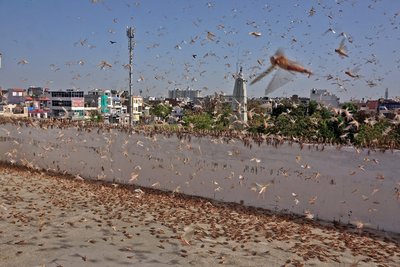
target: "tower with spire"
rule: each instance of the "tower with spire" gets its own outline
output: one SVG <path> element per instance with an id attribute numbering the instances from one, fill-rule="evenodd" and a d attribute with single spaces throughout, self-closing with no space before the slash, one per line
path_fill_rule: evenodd
<path id="1" fill-rule="evenodd" d="M 232 110 L 236 113 L 238 117 L 242 122 L 247 123 L 247 96 L 246 83 L 247 81 L 243 78 L 242 67 L 240 67 L 240 71 L 239 72 L 236 76 L 234 88 L 232 98 Z"/>

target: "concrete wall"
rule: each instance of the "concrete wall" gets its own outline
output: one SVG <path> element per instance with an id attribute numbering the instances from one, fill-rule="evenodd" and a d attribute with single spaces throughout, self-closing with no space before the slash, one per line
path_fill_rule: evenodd
<path id="1" fill-rule="evenodd" d="M 196 137 L 181 140 L 174 135 L 170 137 L 158 134 L 151 137 L 138 133 L 130 134 L 114 129 L 109 132 L 95 129 L 90 132 L 80 131 L 76 128 L 58 129 L 45 129 L 7 124 L 2 124 L 0 128 L 0 160 L 68 173 L 86 178 L 128 183 L 132 176 L 138 176 L 134 183 L 142 186 L 168 190 L 230 202 L 243 202 L 247 205 L 278 211 L 292 212 L 298 214 L 311 213 L 316 218 L 352 223 L 362 222 L 366 227 L 377 228 L 389 231 L 400 232 L 400 201 L 398 193 L 400 189 L 400 151 L 377 152 L 346 147 L 339 148 L 332 146 L 303 145 L 286 143 L 276 146 L 264 142 L 259 146 L 255 144 L 245 146 L 241 140 L 226 141 L 222 138 Z"/>

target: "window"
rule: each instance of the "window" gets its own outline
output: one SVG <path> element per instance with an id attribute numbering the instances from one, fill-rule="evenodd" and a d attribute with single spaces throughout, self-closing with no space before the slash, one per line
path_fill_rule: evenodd
<path id="1" fill-rule="evenodd" d="M 53 100 L 52 102 L 52 106 L 56 106 L 63 107 L 61 106 L 67 107 L 71 107 L 71 103 L 72 105 L 71 101 L 65 100 Z"/>
<path id="2" fill-rule="evenodd" d="M 54 97 L 62 97 L 66 98 L 77 97 L 84 97 L 84 92 L 82 91 L 77 92 L 73 91 L 64 92 L 60 91 L 58 92 L 51 92 L 51 96 Z"/>
<path id="3" fill-rule="evenodd" d="M 84 96 L 83 92 L 69 92 L 71 93 L 71 97 L 83 97 Z"/>

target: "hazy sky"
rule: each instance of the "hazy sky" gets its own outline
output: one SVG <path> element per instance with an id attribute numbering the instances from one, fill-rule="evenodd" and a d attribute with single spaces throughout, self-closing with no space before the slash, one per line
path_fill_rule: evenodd
<path id="1" fill-rule="evenodd" d="M 221 91 L 231 95 L 234 83 L 232 76 L 237 70 L 237 65 L 243 66 L 244 75 L 249 81 L 269 66 L 269 58 L 281 47 L 289 58 L 312 70 L 315 74 L 308 78 L 303 74 L 296 74 L 291 82 L 276 90 L 271 96 L 309 95 L 312 88 L 326 89 L 345 100 L 352 98 L 381 98 L 388 87 L 390 96 L 400 96 L 400 29 L 400 0 L 328 0 L 312 1 L 298 0 L 266 1 L 222 0 L 218 1 L 176 0 L 0 0 L 0 52 L 2 56 L 2 67 L 0 71 L 0 84 L 2 88 L 19 87 L 26 88 L 31 85 L 47 87 L 55 90 L 73 88 L 88 90 L 95 88 L 128 89 L 128 71 L 124 66 L 128 61 L 128 40 L 126 36 L 126 26 L 134 26 L 136 30 L 134 53 L 133 91 L 137 95 L 141 89 L 144 96 L 166 96 L 169 89 L 186 88 L 201 89 L 203 95 Z M 247 87 L 249 96 L 262 96 L 274 72 L 257 83 Z M 349 57 L 341 58 L 335 51 L 344 37 Z M 103 69 L 98 65 L 104 60 L 113 66 Z M 360 76 L 355 78 L 346 75 L 345 70 Z M 249 32 L 260 32 L 260 37 L 253 36 Z"/>

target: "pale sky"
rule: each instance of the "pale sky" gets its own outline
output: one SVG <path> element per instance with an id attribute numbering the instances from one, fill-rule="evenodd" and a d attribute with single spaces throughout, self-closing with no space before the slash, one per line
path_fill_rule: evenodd
<path id="1" fill-rule="evenodd" d="M 56 90 L 72 88 L 87 90 L 97 88 L 118 89 L 128 89 L 128 71 L 124 66 L 128 61 L 128 40 L 126 36 L 126 26 L 136 27 L 134 54 L 133 92 L 137 95 L 141 89 L 144 96 L 167 96 L 168 89 L 183 88 L 201 89 L 203 95 L 219 92 L 232 93 L 234 81 L 231 75 L 237 71 L 237 65 L 243 66 L 244 74 L 249 81 L 269 67 L 269 58 L 278 49 L 283 49 L 288 58 L 312 70 L 314 74 L 309 78 L 303 74 L 296 74 L 289 83 L 276 90 L 269 96 L 309 96 L 311 88 L 326 89 L 340 97 L 342 101 L 352 98 L 365 99 L 382 97 L 387 87 L 391 97 L 400 96 L 399 78 L 400 56 L 398 49 L 400 45 L 400 0 L 375 0 L 365 1 L 347 0 L 306 1 L 302 0 L 262 1 L 250 1 L 148 0 L 144 1 L 134 0 L 0 0 L 0 52 L 2 56 L 2 67 L 0 71 L 0 84 L 1 88 L 40 86 Z M 257 84 L 247 86 L 248 96 L 261 96 L 275 73 L 271 73 Z M 335 51 L 344 37 L 349 57 L 341 58 Z M 102 60 L 112 64 L 111 68 L 101 69 L 99 65 Z M 356 77 L 349 77 L 344 71 L 352 72 Z M 261 33 L 258 37 L 250 32 Z"/>

